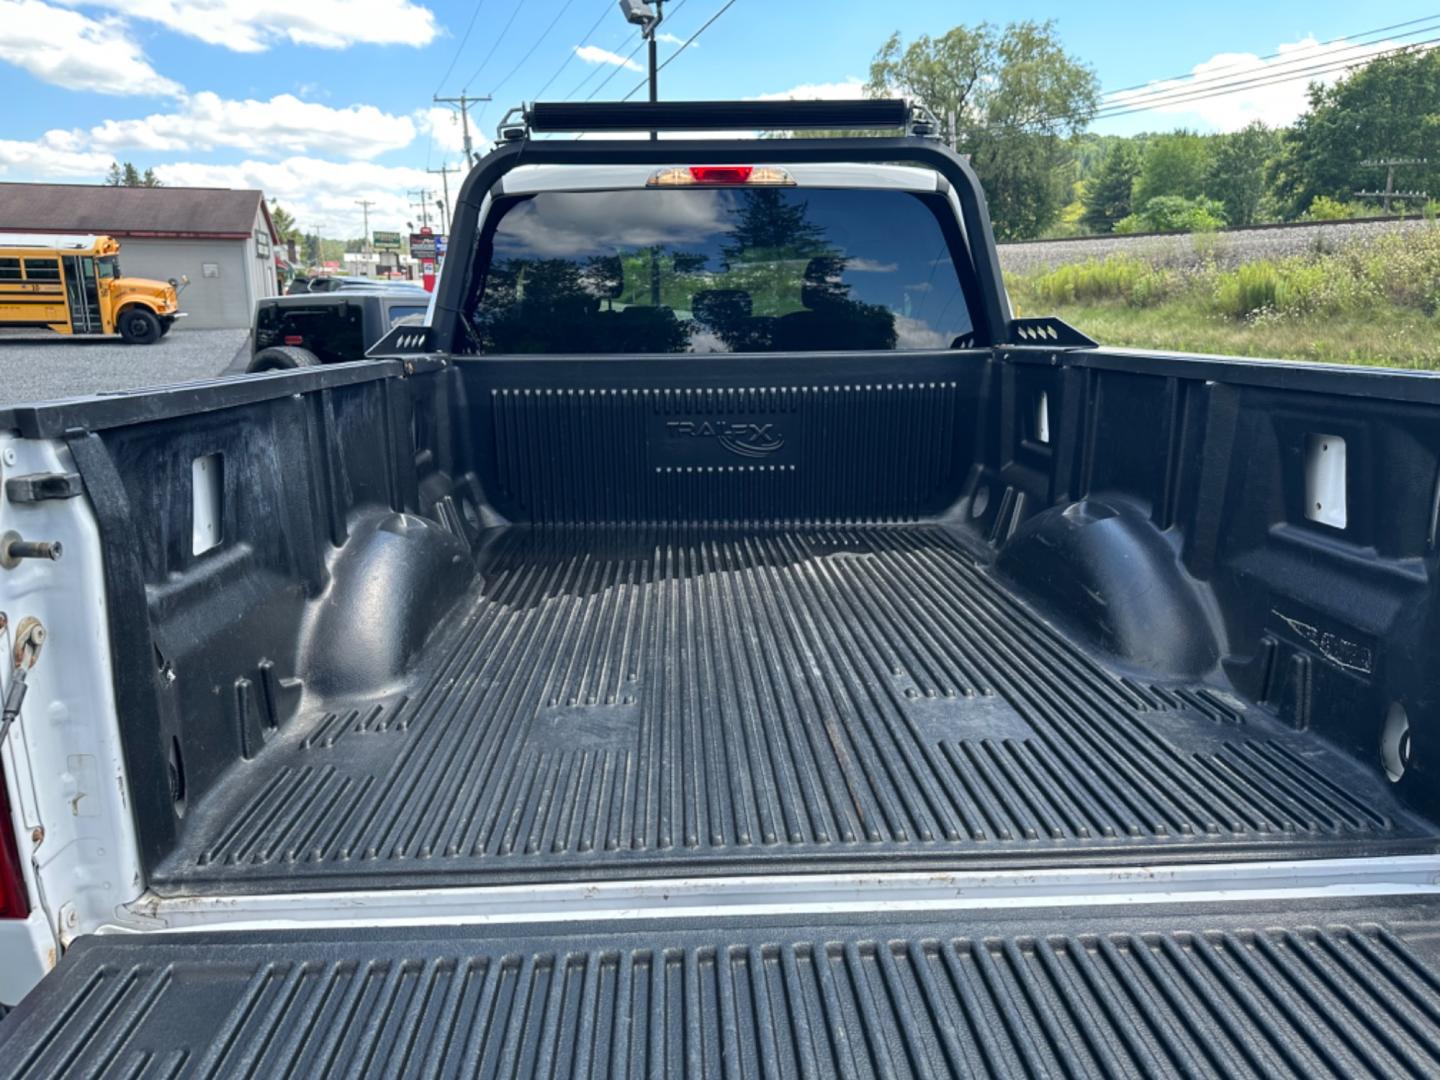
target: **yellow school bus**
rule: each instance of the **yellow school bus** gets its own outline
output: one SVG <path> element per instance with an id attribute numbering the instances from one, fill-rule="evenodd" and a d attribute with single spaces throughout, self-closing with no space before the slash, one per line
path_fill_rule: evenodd
<path id="1" fill-rule="evenodd" d="M 45 329 L 64 334 L 119 334 L 127 343 L 146 344 L 158 341 L 183 314 L 178 308 L 178 289 L 182 284 L 173 279 L 168 282 L 122 276 L 119 264 L 119 243 L 111 236 L 74 236 L 0 233 L 0 328 Z"/>

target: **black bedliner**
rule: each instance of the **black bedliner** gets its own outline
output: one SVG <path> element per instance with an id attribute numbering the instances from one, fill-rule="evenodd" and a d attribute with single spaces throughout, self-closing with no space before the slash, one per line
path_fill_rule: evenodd
<path id="1" fill-rule="evenodd" d="M 327 930 L 87 937 L 0 1028 L 0 1076 L 19 1078 L 101 1074 L 128 1077 L 511 1076 L 847 1076 L 1429 1076 L 1440 1069 L 1440 911 L 1428 899 L 1312 902 L 1293 909 L 1226 905 L 1030 911 L 1008 917 L 965 913 L 698 921 L 673 920 L 449 929 Z"/>
<path id="2" fill-rule="evenodd" d="M 846 866 L 871 868 L 1016 860 L 1068 866 L 1082 859 L 1173 860 L 1179 857 L 1398 851 L 1433 846 L 1434 828 L 1402 806 L 1377 773 L 1221 688 L 1113 670 L 1040 618 L 942 526 L 844 528 L 505 530 L 488 542 L 477 588 L 425 650 L 413 679 L 396 693 L 335 704 L 302 717 L 251 760 L 236 764 L 188 821 L 185 839 L 152 881 L 160 893 L 471 881 Z"/>

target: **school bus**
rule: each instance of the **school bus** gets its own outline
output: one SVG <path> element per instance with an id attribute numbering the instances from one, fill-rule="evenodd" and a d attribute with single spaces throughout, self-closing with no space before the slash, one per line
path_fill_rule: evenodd
<path id="1" fill-rule="evenodd" d="M 48 329 L 63 334 L 117 334 L 131 344 L 149 344 L 159 340 L 183 314 L 178 308 L 178 290 L 186 281 L 161 281 L 123 276 L 118 261 L 120 245 L 112 236 L 74 236 L 0 233 L 0 328 Z"/>

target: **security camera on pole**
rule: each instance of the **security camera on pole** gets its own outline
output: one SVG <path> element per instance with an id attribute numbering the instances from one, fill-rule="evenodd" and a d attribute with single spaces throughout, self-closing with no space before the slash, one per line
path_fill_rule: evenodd
<path id="1" fill-rule="evenodd" d="M 640 27 L 642 36 L 648 43 L 649 77 L 649 101 L 654 102 L 658 101 L 658 65 L 656 31 L 663 19 L 663 0 L 654 0 L 653 6 L 646 0 L 619 0 L 619 5 L 627 21 Z M 652 140 L 658 139 L 658 133 L 653 131 L 649 134 Z"/>

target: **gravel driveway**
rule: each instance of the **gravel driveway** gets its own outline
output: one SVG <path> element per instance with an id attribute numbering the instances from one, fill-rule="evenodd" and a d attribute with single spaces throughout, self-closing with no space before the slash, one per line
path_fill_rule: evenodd
<path id="1" fill-rule="evenodd" d="M 194 330 L 177 328 L 153 345 L 130 346 L 115 339 L 48 337 L 0 337 L 0 407 L 105 392 L 204 379 L 225 373 L 240 357 L 248 357 L 248 329 Z"/>

